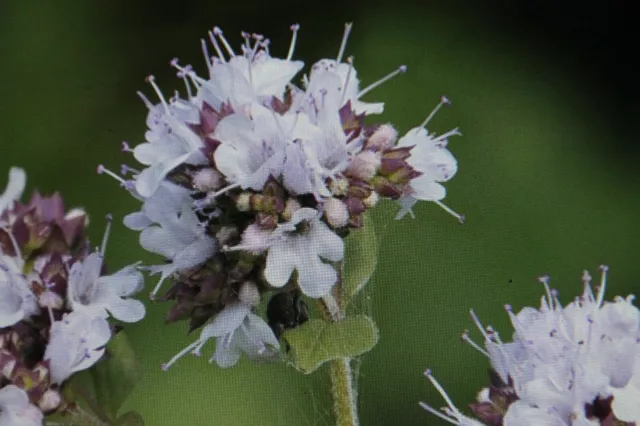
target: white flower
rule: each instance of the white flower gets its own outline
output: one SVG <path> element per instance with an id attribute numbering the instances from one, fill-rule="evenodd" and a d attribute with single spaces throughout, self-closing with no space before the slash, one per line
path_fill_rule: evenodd
<path id="1" fill-rule="evenodd" d="M 200 356 L 203 346 L 212 338 L 216 338 L 216 350 L 209 362 L 215 361 L 220 367 L 227 368 L 236 364 L 243 353 L 252 358 L 262 358 L 275 356 L 280 348 L 278 340 L 269 326 L 262 318 L 252 313 L 252 309 L 259 300 L 256 296 L 257 290 L 254 284 L 246 282 L 241 290 L 240 300 L 226 306 L 216 317 L 213 322 L 204 327 L 198 340 L 190 345 L 174 357 L 167 363 L 162 366 L 165 371 L 180 358 L 190 352 Z"/>
<path id="2" fill-rule="evenodd" d="M 28 280 L 22 273 L 22 260 L 5 255 L 0 249 L 0 328 L 8 327 L 39 312 L 39 308 L 37 302 L 37 298 L 30 288 Z"/>
<path id="3" fill-rule="evenodd" d="M 34 405 L 30 403 L 29 398 L 25 391 L 12 384 L 10 384 L 0 389 L 0 426 L 41 426 L 44 418 L 43 413 Z"/>
<path id="4" fill-rule="evenodd" d="M 73 311 L 81 311 L 91 316 L 106 318 L 111 314 L 114 318 L 126 322 L 137 322 L 145 316 L 145 307 L 139 300 L 125 298 L 138 292 L 143 288 L 143 275 L 136 269 L 136 265 L 130 265 L 113 274 L 100 276 L 104 259 L 100 253 L 92 253 L 83 261 L 77 261 L 71 268 L 68 283 L 68 298 Z"/>
<path id="5" fill-rule="evenodd" d="M 562 307 L 555 292 L 548 287 L 548 277 L 541 278 L 547 294 L 542 298 L 540 309 L 526 307 L 516 314 L 507 306 L 515 332 L 511 343 L 503 343 L 495 330 L 484 328 L 472 311 L 472 317 L 484 337 L 486 350 L 482 349 L 465 334 L 463 338 L 489 358 L 493 368 L 505 383 L 512 383 L 519 401 L 510 405 L 505 418 L 505 425 L 592 425 L 600 424 L 584 417 L 585 405 L 613 396 L 611 407 L 616 418 L 625 421 L 640 421 L 640 311 L 632 305 L 633 295 L 626 298 L 616 297 L 613 302 L 604 302 L 607 267 L 602 267 L 602 278 L 598 293 L 594 294 L 590 286 L 591 276 L 585 271 L 583 278 L 585 288 L 583 294 L 569 305 Z"/>
<path id="6" fill-rule="evenodd" d="M 319 177 L 314 168 L 309 165 L 309 155 L 326 155 L 318 151 L 326 139 L 323 129 L 312 124 L 307 115 L 290 113 L 282 115 L 277 114 L 265 107 L 253 103 L 250 108 L 250 117 L 240 114 L 234 114 L 221 120 L 213 136 L 223 143 L 215 150 L 215 163 L 233 187 L 238 186 L 244 189 L 250 188 L 258 191 L 262 190 L 269 176 L 281 177 L 286 188 L 294 194 L 314 193 L 321 190 L 323 183 L 318 181 Z"/>
<path id="7" fill-rule="evenodd" d="M 61 321 L 57 321 L 52 324 L 50 340 L 45 352 L 44 359 L 49 360 L 51 377 L 53 382 L 60 384 L 75 372 L 88 369 L 100 359 L 104 353 L 105 347 L 111 336 L 111 332 L 108 322 L 102 317 L 92 317 L 81 311 L 76 311 L 65 315 Z"/>
<path id="8" fill-rule="evenodd" d="M 150 197 L 159 187 L 161 182 L 171 170 L 183 163 L 196 164 L 206 164 L 206 159 L 201 150 L 204 146 L 200 137 L 190 129 L 186 123 L 177 112 L 178 108 L 185 107 L 190 115 L 198 116 L 198 110 L 196 106 L 184 101 L 175 100 L 168 104 L 153 79 L 148 79 L 162 101 L 159 105 L 153 105 L 143 97 L 147 106 L 150 110 L 147 122 L 150 129 L 146 134 L 147 142 L 137 145 L 133 151 L 136 160 L 148 167 L 141 171 L 135 178 L 135 189 L 143 197 Z"/>
<path id="9" fill-rule="evenodd" d="M 274 287 L 282 287 L 288 282 L 294 270 L 298 271 L 298 285 L 304 294 L 313 298 L 319 298 L 327 295 L 337 280 L 337 273 L 334 268 L 322 259 L 337 262 L 343 259 L 344 253 L 344 241 L 320 221 L 318 212 L 310 208 L 301 208 L 294 213 L 291 221 L 279 226 L 274 233 L 278 236 L 270 247 L 268 252 L 264 274 L 267 281 Z"/>
<path id="10" fill-rule="evenodd" d="M 197 99 L 206 102 L 217 110 L 224 104 L 229 104 L 237 111 L 242 110 L 247 104 L 269 102 L 272 97 L 282 99 L 286 87 L 292 79 L 304 66 L 304 62 L 291 60 L 294 52 L 299 25 L 292 25 L 293 35 L 288 55 L 285 59 L 271 57 L 268 47 L 269 43 L 262 35 L 242 33 L 246 43 L 241 48 L 241 55 L 235 52 L 225 38 L 221 30 L 217 26 L 209 33 L 210 39 L 215 49 L 216 55 L 212 61 L 206 46 L 203 42 L 203 50 L 209 71 L 210 76 L 208 80 L 197 76 L 190 66 L 182 67 L 175 60 L 173 65 L 192 80 L 198 89 Z M 219 48 L 221 43 L 224 50 Z"/>
<path id="11" fill-rule="evenodd" d="M 170 263 L 152 266 L 147 269 L 153 273 L 161 273 L 161 278 L 152 293 L 152 297 L 156 295 L 162 284 L 174 272 L 199 265 L 215 253 L 216 245 L 214 238 L 206 234 L 205 227 L 201 225 L 192 208 L 191 201 L 187 202 L 184 195 L 188 196 L 188 191 L 173 184 L 167 184 L 165 188 L 146 201 L 141 212 L 130 215 L 125 218 L 125 224 L 134 229 L 142 229 L 140 236 L 140 243 L 142 247 L 151 252 L 159 254 L 166 258 Z"/>
<path id="12" fill-rule="evenodd" d="M 397 147 L 412 147 L 410 157 L 406 160 L 412 168 L 421 173 L 419 177 L 412 179 L 410 183 L 411 192 L 401 201 L 403 208 L 396 218 L 400 218 L 406 214 L 411 212 L 411 208 L 418 200 L 438 202 L 446 197 L 446 191 L 441 182 L 445 182 L 452 178 L 457 171 L 457 161 L 446 148 L 448 136 L 461 134 L 455 129 L 438 137 L 428 133 L 425 127 L 421 126 L 410 130 L 398 142 Z"/>
<path id="13" fill-rule="evenodd" d="M 26 183 L 26 174 L 22 168 L 11 167 L 9 174 L 9 181 L 5 190 L 4 193 L 0 194 L 0 216 L 4 210 L 12 206 L 13 202 L 17 200 L 22 196 Z"/>

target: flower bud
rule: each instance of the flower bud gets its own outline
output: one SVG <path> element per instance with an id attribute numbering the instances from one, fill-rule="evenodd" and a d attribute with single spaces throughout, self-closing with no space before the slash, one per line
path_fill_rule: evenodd
<path id="1" fill-rule="evenodd" d="M 337 178 L 329 182 L 329 188 L 332 194 L 336 196 L 343 196 L 347 194 L 348 186 L 349 188 L 349 183 L 348 179 L 344 178 Z"/>
<path id="2" fill-rule="evenodd" d="M 372 191 L 370 195 L 365 199 L 363 201 L 364 205 L 368 208 L 372 208 L 373 207 L 378 203 L 379 199 L 379 195 L 374 191 Z"/>
<path id="3" fill-rule="evenodd" d="M 194 188 L 200 191 L 205 192 L 209 192 L 214 191 L 218 189 L 222 186 L 222 177 L 219 172 L 212 168 L 206 168 L 196 172 L 193 178 L 193 184 Z"/>
<path id="4" fill-rule="evenodd" d="M 251 208 L 251 196 L 252 194 L 248 192 L 243 192 L 237 197 L 236 202 L 236 206 L 240 211 L 245 212 L 250 210 Z"/>
<path id="5" fill-rule="evenodd" d="M 384 124 L 379 127 L 371 136 L 367 141 L 365 146 L 367 149 L 371 149 L 379 151 L 384 151 L 392 148 L 397 138 L 397 132 L 394 127 L 388 124 Z"/>
<path id="6" fill-rule="evenodd" d="M 245 281 L 240 289 L 238 298 L 242 302 L 252 307 L 257 306 L 260 302 L 261 297 L 259 291 L 257 287 L 254 282 L 249 281 Z"/>
<path id="7" fill-rule="evenodd" d="M 377 171 L 380 166 L 381 162 L 379 155 L 375 152 L 369 150 L 365 150 L 356 155 L 351 162 L 348 171 L 350 175 L 366 181 L 372 178 L 376 175 Z"/>
<path id="8" fill-rule="evenodd" d="M 64 299 L 56 293 L 47 289 L 46 291 L 42 292 L 38 297 L 38 303 L 42 308 L 61 309 L 64 305 Z"/>
<path id="9" fill-rule="evenodd" d="M 284 211 L 282 213 L 282 218 L 287 221 L 291 220 L 295 211 L 299 210 L 301 207 L 300 203 L 295 199 L 293 198 L 289 198 L 291 199 L 288 199 L 285 205 Z"/>
<path id="10" fill-rule="evenodd" d="M 61 396 L 59 392 L 51 389 L 47 389 L 42 395 L 38 402 L 38 407 L 44 412 L 49 412 L 55 410 L 60 405 L 61 401 Z"/>
<path id="11" fill-rule="evenodd" d="M 346 205 L 341 201 L 335 198 L 329 198 L 324 205 L 325 210 L 324 213 L 327 220 L 330 225 L 335 228 L 340 228 L 346 226 L 349 220 L 349 212 Z"/>

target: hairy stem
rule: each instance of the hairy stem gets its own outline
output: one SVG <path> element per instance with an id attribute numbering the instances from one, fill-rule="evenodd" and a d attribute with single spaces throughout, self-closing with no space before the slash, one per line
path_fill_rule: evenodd
<path id="1" fill-rule="evenodd" d="M 353 372 L 351 365 L 351 358 L 345 357 L 330 361 L 330 374 L 332 386 L 332 395 L 334 403 L 334 411 L 336 419 L 336 426 L 359 426 L 359 421 L 357 413 L 357 393 L 355 387 Z M 332 293 L 323 298 L 324 311 L 327 319 L 336 322 L 342 321 L 346 315 L 339 303 Z"/>
<path id="2" fill-rule="evenodd" d="M 332 392 L 334 403 L 334 410 L 336 418 L 336 426 L 358 426 L 359 422 L 357 412 L 357 396 L 353 381 L 353 372 L 351 366 L 351 358 L 340 358 L 330 362 L 330 366 L 332 387 Z"/>

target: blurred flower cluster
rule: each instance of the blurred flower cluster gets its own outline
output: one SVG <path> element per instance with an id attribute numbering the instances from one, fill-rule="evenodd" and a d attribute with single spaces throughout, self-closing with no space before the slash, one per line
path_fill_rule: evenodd
<path id="1" fill-rule="evenodd" d="M 7 188 L 0 196 L 0 426 L 42 425 L 43 415 L 65 410 L 67 402 L 62 399 L 62 391 L 66 381 L 76 372 L 87 369 L 99 361 L 105 352 L 105 346 L 115 332 L 115 327 L 108 322 L 109 315 L 123 322 L 133 322 L 142 319 L 145 313 L 144 305 L 139 301 L 126 298 L 142 288 L 142 274 L 133 265 L 111 275 L 105 274 L 104 257 L 109 224 L 100 251 L 92 251 L 85 233 L 88 218 L 83 210 L 76 209 L 66 212 L 61 196 L 57 193 L 46 198 L 36 192 L 28 203 L 22 204 L 19 200 L 25 187 L 26 175 L 22 169 L 11 168 Z"/>
<path id="2" fill-rule="evenodd" d="M 447 149 L 448 137 L 459 134 L 456 128 L 439 136 L 428 132 L 425 127 L 438 109 L 449 101 L 445 98 L 421 125 L 400 138 L 391 124 L 375 125 L 365 123 L 367 116 L 383 112 L 383 103 L 367 103 L 360 98 L 407 68 L 403 66 L 362 90 L 352 58 L 343 59 L 351 24 L 347 24 L 337 58 L 317 61 L 304 76 L 300 88 L 291 82 L 305 64 L 293 58 L 299 26 L 292 26 L 292 39 L 286 58 L 271 57 L 269 40 L 262 35 L 242 33 L 244 42 L 236 52 L 217 26 L 209 34 L 209 42 L 201 41 L 209 75 L 201 77 L 188 65 L 182 66 L 177 58 L 170 62 L 186 85 L 186 97 L 165 98 L 152 76 L 147 79 L 160 101 L 155 103 L 140 94 L 148 109 L 146 141 L 132 148 L 125 142 L 122 147 L 144 166 L 140 169 L 124 166 L 119 174 L 99 165 L 98 171 L 115 177 L 131 194 L 143 203 L 141 210 L 125 217 L 125 226 L 140 232 L 140 245 L 166 259 L 162 264 L 148 267 L 149 272 L 161 276 L 151 296 L 155 299 L 163 283 L 170 278 L 173 284 L 160 299 L 175 302 L 166 321 L 190 320 L 190 332 L 204 326 L 200 338 L 170 361 L 165 368 L 189 351 L 198 354 L 209 339 L 217 338 L 217 349 L 211 360 L 224 367 L 234 365 L 243 352 L 251 357 L 272 356 L 279 351 L 279 333 L 309 318 L 303 298 L 324 299 L 339 281 L 339 265 L 344 257 L 344 240 L 350 230 L 363 227 L 363 214 L 384 198 L 401 202 L 400 218 L 419 200 L 434 201 L 461 220 L 460 216 L 439 202 L 446 196 L 443 184 L 457 172 L 457 161 Z M 271 293 L 267 321 L 254 313 L 266 292 Z"/>
<path id="3" fill-rule="evenodd" d="M 542 297 L 540 308 L 526 307 L 515 315 L 510 305 L 506 307 L 515 331 L 512 342 L 504 343 L 492 326 L 484 327 L 472 311 L 473 320 L 484 338 L 484 348 L 475 343 L 465 331 L 462 338 L 491 360 L 491 385 L 482 390 L 471 407 L 476 416 L 489 425 L 555 426 L 640 425 L 640 312 L 632 303 L 635 296 L 615 297 L 613 302 L 604 302 L 607 268 L 603 266 L 601 283 L 594 295 L 589 274 L 586 270 L 583 275 L 584 293 L 564 308 L 558 300 L 557 293 L 548 286 L 548 277 L 541 278 L 547 294 Z M 453 424 L 470 426 L 483 424 L 464 415 L 455 407 L 447 394 L 428 370 L 427 376 L 447 402 L 444 414 L 421 402 L 425 409 Z"/>

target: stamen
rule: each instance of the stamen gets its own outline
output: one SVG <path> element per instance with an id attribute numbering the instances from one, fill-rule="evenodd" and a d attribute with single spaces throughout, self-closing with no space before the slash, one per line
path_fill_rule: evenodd
<path id="1" fill-rule="evenodd" d="M 470 314 L 474 323 L 485 339 L 487 341 L 491 341 L 491 340 L 484 327 L 479 319 L 475 313 L 473 309 L 470 309 Z"/>
<path id="2" fill-rule="evenodd" d="M 126 186 L 126 182 L 125 179 L 110 170 L 106 168 L 101 164 L 97 166 L 97 174 L 106 174 L 112 177 L 121 183 L 121 185 Z"/>
<path id="3" fill-rule="evenodd" d="M 601 276 L 601 280 L 600 285 L 598 290 L 598 294 L 596 302 L 596 304 L 599 308 L 601 307 L 604 300 L 604 295 L 606 288 L 606 282 L 607 274 L 609 267 L 605 265 L 601 265 L 600 268 L 602 273 Z"/>
<path id="4" fill-rule="evenodd" d="M 341 62 L 346 48 L 347 43 L 353 24 L 352 22 L 347 22 L 345 25 L 345 29 L 343 35 L 343 36 L 339 50 L 336 60 L 339 64 Z"/>
<path id="5" fill-rule="evenodd" d="M 150 294 L 150 298 L 153 302 L 156 298 L 156 296 L 164 281 L 167 277 L 163 274 L 154 288 Z"/>
<path id="6" fill-rule="evenodd" d="M 475 349 L 487 357 L 490 358 L 490 354 L 484 349 L 469 337 L 469 332 L 470 331 L 466 330 L 461 334 L 461 340 L 465 342 L 472 346 Z"/>
<path id="7" fill-rule="evenodd" d="M 217 54 L 219 59 L 224 63 L 226 63 L 226 60 L 215 37 L 213 32 L 209 31 L 208 33 L 210 40 L 212 43 Z"/>
<path id="8" fill-rule="evenodd" d="M 201 39 L 201 48 L 210 76 L 211 74 L 212 68 L 213 66 L 210 54 L 209 53 L 205 39 Z"/>
<path id="9" fill-rule="evenodd" d="M 397 69 L 384 77 L 373 83 L 368 86 L 364 89 L 359 92 L 357 96 L 359 98 L 363 96 L 374 89 L 383 84 L 397 75 L 403 73 L 407 71 L 406 65 L 402 65 Z"/>
<path id="10" fill-rule="evenodd" d="M 342 98 L 341 96 L 340 106 L 344 105 L 346 93 L 350 78 L 353 68 L 353 62 L 354 58 L 355 57 L 351 56 L 347 58 L 347 62 L 349 65 L 349 67 L 343 87 L 342 88 Z"/>
<path id="11" fill-rule="evenodd" d="M 444 105 L 450 105 L 451 103 L 447 97 L 443 95 L 440 100 L 440 101 L 437 105 L 427 117 L 420 126 L 421 127 L 426 127 L 426 126 L 437 113 L 441 108 Z"/>
<path id="12" fill-rule="evenodd" d="M 102 243 L 101 244 L 100 253 L 103 258 L 105 257 L 106 250 L 108 239 L 110 235 L 111 228 L 113 219 L 111 214 L 107 214 L 106 219 L 107 223 L 103 237 Z"/>
<path id="13" fill-rule="evenodd" d="M 232 57 L 236 56 L 236 55 L 224 36 L 222 30 L 218 27 L 217 26 L 213 28 L 213 34 L 217 36 L 220 40 L 230 56 Z"/>
<path id="14" fill-rule="evenodd" d="M 216 192 L 212 195 L 212 198 L 215 198 L 233 189 L 240 187 L 240 184 L 238 183 L 227 186 Z"/>
<path id="15" fill-rule="evenodd" d="M 459 425 L 459 422 L 458 422 L 454 420 L 427 404 L 423 402 L 419 402 L 420 406 L 431 414 L 436 416 L 449 423 L 455 425 Z"/>
<path id="16" fill-rule="evenodd" d="M 155 82 L 155 78 L 152 74 L 147 77 L 147 82 L 151 85 L 157 95 L 164 107 L 165 111 L 169 116 L 170 114 L 168 104 L 165 99 L 160 89 Z"/>
<path id="17" fill-rule="evenodd" d="M 267 55 L 270 55 L 269 46 L 271 42 L 270 43 L 270 39 L 264 39 L 261 43 L 262 46 L 264 50 Z"/>
<path id="18" fill-rule="evenodd" d="M 197 341 L 189 345 L 173 357 L 172 356 L 171 360 L 166 363 L 162 364 L 162 369 L 163 371 L 167 371 L 175 362 L 187 354 L 193 349 L 201 342 Z"/>
<path id="19" fill-rule="evenodd" d="M 153 104 L 141 91 L 138 91 L 136 92 L 143 102 L 148 109 L 153 109 L 154 105 Z"/>
<path id="20" fill-rule="evenodd" d="M 123 141 L 122 144 L 122 152 L 133 152 L 133 150 L 126 141 Z"/>
<path id="21" fill-rule="evenodd" d="M 298 24 L 292 24 L 290 28 L 293 34 L 292 33 L 292 38 L 290 44 L 289 50 L 286 59 L 286 61 L 290 61 L 293 55 L 295 49 L 297 38 L 297 34 L 300 27 L 300 25 Z"/>
<path id="22" fill-rule="evenodd" d="M 430 381 L 443 398 L 447 404 L 452 413 L 457 417 L 461 414 L 455 406 L 447 393 L 441 385 L 433 376 L 430 369 L 427 369 L 424 374 Z"/>
<path id="23" fill-rule="evenodd" d="M 51 325 L 53 325 L 55 321 L 54 314 L 53 316 L 53 311 L 50 305 L 49 304 L 47 305 L 48 313 Z"/>
<path id="24" fill-rule="evenodd" d="M 449 137 L 454 136 L 462 136 L 462 132 L 457 128 L 455 128 L 441 135 L 434 138 L 433 141 L 437 143 L 437 145 L 442 147 L 446 146 L 446 143 L 442 143 L 442 142 L 446 142 Z"/>
<path id="25" fill-rule="evenodd" d="M 122 175 L 126 175 L 127 173 L 131 173 L 135 175 L 142 173 L 140 171 L 125 164 L 122 164 L 121 167 L 121 173 Z"/>
<path id="26" fill-rule="evenodd" d="M 544 285 L 548 303 L 549 307 L 552 311 L 554 309 L 553 302 L 553 301 L 550 288 L 548 284 L 550 278 L 547 274 L 543 276 L 538 278 L 538 281 Z"/>
<path id="27" fill-rule="evenodd" d="M 436 204 L 448 213 L 458 219 L 458 220 L 460 224 L 464 224 L 466 220 L 466 216 L 462 214 L 459 214 L 441 202 L 435 199 L 434 203 Z"/>

